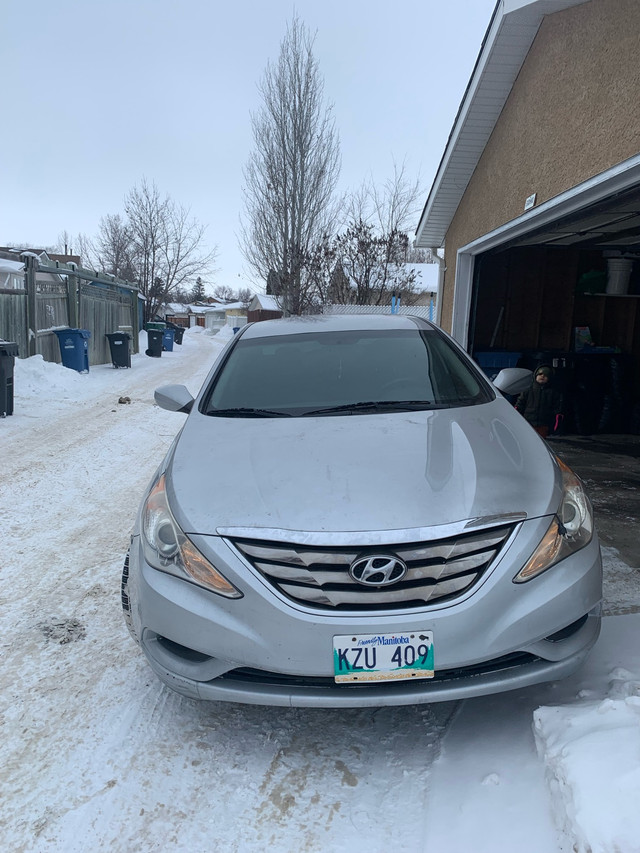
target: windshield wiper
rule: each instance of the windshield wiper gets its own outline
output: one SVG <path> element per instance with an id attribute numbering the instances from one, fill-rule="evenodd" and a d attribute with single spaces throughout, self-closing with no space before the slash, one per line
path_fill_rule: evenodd
<path id="1" fill-rule="evenodd" d="M 213 409 L 206 412 L 207 416 L 236 417 L 291 417 L 290 413 L 285 412 L 254 408 L 229 408 L 227 409 Z"/>
<path id="2" fill-rule="evenodd" d="M 365 401 L 321 408 L 304 412 L 301 416 L 311 416 L 340 413 L 348 413 L 388 411 L 390 410 L 395 411 L 419 410 L 429 408 L 437 408 L 441 407 L 428 400 L 411 400 L 407 401 Z"/>

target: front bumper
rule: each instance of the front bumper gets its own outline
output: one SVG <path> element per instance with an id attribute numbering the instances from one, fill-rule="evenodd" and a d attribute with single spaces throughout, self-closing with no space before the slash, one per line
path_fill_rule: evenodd
<path id="1" fill-rule="evenodd" d="M 459 600 L 415 611 L 356 614 L 321 612 L 287 601 L 251 569 L 222 537 L 191 537 L 196 545 L 243 594 L 243 599 L 229 600 L 146 565 L 138 535 L 132 540 L 127 595 L 132 630 L 157 676 L 175 691 L 194 698 L 269 705 L 321 707 L 353 707 L 414 704 L 454 700 L 515 689 L 568 676 L 580 666 L 599 635 L 602 570 L 597 536 L 589 545 L 525 585 L 511 582 L 540 539 L 549 519 L 528 520 L 479 586 Z M 436 677 L 429 680 L 337 686 L 333 679 L 332 636 L 418 630 L 433 631 Z"/>

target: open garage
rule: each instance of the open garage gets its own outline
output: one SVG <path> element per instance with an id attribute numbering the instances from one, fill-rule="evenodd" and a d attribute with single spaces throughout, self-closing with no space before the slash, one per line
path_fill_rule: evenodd
<path id="1" fill-rule="evenodd" d="M 497 4 L 416 232 L 416 245 L 444 254 L 438 313 L 439 320 L 491 376 L 504 366 L 552 365 L 565 392 L 564 433 L 577 435 L 635 433 L 640 431 L 640 137 L 640 65 L 637 61 L 637 38 L 640 31 L 640 4 L 627 0 L 501 0 Z"/>
<path id="2" fill-rule="evenodd" d="M 565 433 L 640 433 L 640 187 L 636 186 L 531 230 L 475 257 L 472 283 L 467 344 L 481 366 L 494 375 L 501 366 L 523 366 L 533 369 L 544 362 L 554 366 L 557 381 L 565 392 Z"/>

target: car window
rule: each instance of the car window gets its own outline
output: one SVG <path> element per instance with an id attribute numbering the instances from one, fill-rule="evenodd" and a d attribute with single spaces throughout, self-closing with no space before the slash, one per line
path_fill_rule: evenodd
<path id="1" fill-rule="evenodd" d="M 431 329 L 331 332 L 311 332 L 302 334 L 239 340 L 204 397 L 203 412 L 232 414 L 242 408 L 244 414 L 286 415 L 333 414 L 332 410 L 361 404 L 365 413 L 367 404 L 378 404 L 388 410 L 407 408 L 430 408 L 480 403 L 492 399 L 474 370 L 443 336 Z"/>

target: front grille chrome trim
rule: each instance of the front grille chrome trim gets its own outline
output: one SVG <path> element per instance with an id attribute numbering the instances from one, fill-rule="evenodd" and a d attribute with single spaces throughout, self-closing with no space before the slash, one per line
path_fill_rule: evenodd
<path id="1" fill-rule="evenodd" d="M 398 557 L 406 563 L 408 571 L 401 581 L 387 586 L 365 588 L 351 577 L 349 570 L 354 560 L 372 553 L 371 546 L 348 548 L 330 546 L 320 547 L 315 543 L 309 546 L 282 542 L 272 543 L 264 540 L 233 538 L 226 540 L 258 574 L 285 597 L 299 604 L 332 612 L 344 610 L 372 611 L 394 609 L 415 609 L 438 603 L 452 601 L 471 590 L 489 570 L 516 527 L 511 524 L 480 531 L 474 530 L 444 539 L 398 544 L 383 544 L 375 551 Z"/>
<path id="2" fill-rule="evenodd" d="M 232 540 L 241 539 L 283 548 L 299 546 L 325 548 L 329 536 L 334 547 L 348 550 L 378 547 L 389 547 L 389 543 L 394 543 L 398 548 L 422 542 L 439 541 L 455 537 L 460 534 L 471 535 L 476 532 L 507 525 L 513 526 L 527 519 L 527 513 L 519 511 L 510 513 L 466 519 L 433 526 L 390 530 L 378 530 L 334 531 L 329 534 L 325 531 L 308 531 L 280 528 L 233 527 L 222 526 L 215 528 L 216 535 Z"/>

